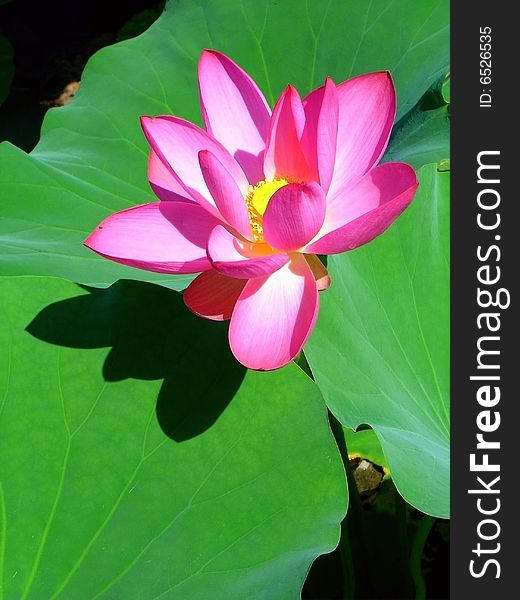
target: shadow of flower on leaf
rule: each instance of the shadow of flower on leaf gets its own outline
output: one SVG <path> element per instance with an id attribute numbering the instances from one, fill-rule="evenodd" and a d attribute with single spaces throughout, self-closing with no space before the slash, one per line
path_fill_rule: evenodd
<path id="1" fill-rule="evenodd" d="M 102 368 L 104 380 L 114 382 L 131 378 L 143 380 L 163 380 L 156 404 L 157 419 L 164 433 L 178 442 L 193 438 L 210 428 L 220 416 L 240 387 L 246 371 L 232 356 L 227 342 L 227 323 L 210 322 L 192 315 L 184 305 L 181 294 L 163 287 L 143 282 L 122 280 L 115 283 L 108 289 L 84 288 L 88 293 L 51 304 L 44 308 L 27 327 L 27 331 L 36 338 L 55 345 L 83 349 L 110 347 Z"/>

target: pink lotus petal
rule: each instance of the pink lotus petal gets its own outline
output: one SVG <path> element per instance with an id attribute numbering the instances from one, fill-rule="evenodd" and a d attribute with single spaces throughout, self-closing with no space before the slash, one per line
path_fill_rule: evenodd
<path id="1" fill-rule="evenodd" d="M 304 256 L 312 271 L 319 291 L 323 291 L 329 287 L 331 283 L 331 278 L 329 274 L 327 269 L 318 257 L 314 254 L 305 254 Z"/>
<path id="2" fill-rule="evenodd" d="M 128 209 L 108 217 L 85 241 L 85 245 L 105 257 L 130 266 L 165 273 L 201 273 L 184 292 L 184 302 L 193 313 L 212 320 L 231 319 L 228 338 L 233 353 L 243 366 L 265 371 L 282 367 L 298 355 L 313 329 L 319 311 L 319 291 L 328 288 L 332 279 L 317 254 L 334 254 L 358 247 L 385 231 L 411 201 L 419 184 L 412 167 L 401 163 L 389 163 L 376 167 L 386 148 L 395 116 L 396 98 L 390 73 L 380 72 L 359 76 L 336 86 L 330 78 L 302 101 L 295 88 L 289 85 L 280 96 L 272 113 L 256 83 L 227 56 L 212 50 L 204 50 L 199 61 L 199 83 L 201 107 L 207 131 L 175 116 L 142 117 L 142 127 L 151 147 L 148 170 L 150 185 L 161 201 Z"/>
<path id="3" fill-rule="evenodd" d="M 416 174 L 409 165 L 402 163 L 384 163 L 371 171 L 349 189 L 346 189 L 329 203 L 324 224 L 316 239 L 308 245 L 305 251 L 320 254 L 334 254 L 353 249 L 368 242 L 385 231 L 411 202 L 418 186 Z"/>
<path id="4" fill-rule="evenodd" d="M 198 70 L 201 108 L 207 131 L 213 135 L 223 145 L 242 167 L 252 185 L 263 179 L 263 157 L 269 126 L 271 111 L 261 91 L 249 75 L 225 55 L 215 51 L 205 50 L 201 56 Z"/>
<path id="5" fill-rule="evenodd" d="M 273 274 L 248 281 L 237 302 L 233 311 L 229 332 L 229 338 L 231 349 L 237 360 L 247 367 L 259 370 L 269 370 L 281 367 L 295 358 L 302 348 L 314 326 L 319 308 L 318 290 L 311 269 L 302 255 L 295 254 L 290 262 Z"/>
<path id="6" fill-rule="evenodd" d="M 359 76 L 344 82 L 337 86 L 339 109 L 339 115 L 335 166 L 328 197 L 334 196 L 341 187 L 354 182 L 379 162 L 386 148 L 395 117 L 396 99 L 392 78 L 388 72 L 378 72 Z"/>
<path id="7" fill-rule="evenodd" d="M 247 281 L 227 277 L 212 270 L 203 272 L 190 284 L 183 294 L 183 299 L 187 307 L 194 313 L 199 316 L 212 320 L 218 321 L 230 319 L 235 304 Z"/>
<path id="8" fill-rule="evenodd" d="M 151 188 L 160 200 L 167 201 L 172 201 L 195 202 L 193 198 L 188 193 L 178 181 L 171 172 L 162 162 L 154 151 L 150 150 L 148 165 L 148 177 Z"/>
<path id="9" fill-rule="evenodd" d="M 207 239 L 218 220 L 197 204 L 185 202 L 158 202 L 133 207 L 113 214 L 103 221 L 85 241 L 85 245 L 99 254 L 116 262 L 151 271 L 170 273 L 192 273 L 208 270 L 211 266 L 206 254 Z"/>
<path id="10" fill-rule="evenodd" d="M 253 239 L 248 212 L 244 196 L 231 176 L 218 159 L 209 150 L 203 150 L 199 152 L 199 161 L 203 176 L 209 190 L 222 217 L 239 233 L 247 239 Z"/>
<path id="11" fill-rule="evenodd" d="M 164 164 L 171 172 L 180 185 L 186 190 L 189 196 L 193 198 L 202 206 L 218 218 L 219 214 L 214 201 L 205 183 L 198 160 L 198 153 L 202 150 L 209 150 L 215 155 L 237 183 L 241 191 L 245 193 L 248 187 L 248 182 L 239 165 L 225 149 L 206 132 L 188 121 L 172 116 L 162 116 L 154 118 L 141 117 L 141 121 L 144 132 L 152 148 Z"/>
<path id="12" fill-rule="evenodd" d="M 263 217 L 263 236 L 270 246 L 284 252 L 289 252 L 299 249 L 313 239 L 320 229 L 325 218 L 326 206 L 325 194 L 320 186 L 314 182 L 306 184 L 289 184 L 279 189 L 270 199 Z"/>
<path id="13" fill-rule="evenodd" d="M 267 275 L 274 272 L 288 262 L 289 258 L 286 254 L 275 253 L 265 244 L 252 243 L 239 240 L 234 236 L 223 226 L 217 225 L 210 234 L 207 250 L 213 268 L 224 275 L 240 279 L 247 279 Z"/>
<path id="14" fill-rule="evenodd" d="M 335 160 L 338 126 L 338 116 L 339 108 L 336 87 L 332 79 L 327 78 L 325 85 L 312 92 L 307 96 L 303 102 L 306 118 L 304 131 L 302 137 L 302 144 L 308 164 L 313 168 L 314 178 L 319 181 L 325 192 L 328 190 L 333 174 Z"/>
<path id="15" fill-rule="evenodd" d="M 269 135 L 267 143 L 264 161 L 264 171 L 266 178 L 271 180 L 277 177 L 295 181 L 305 181 L 311 179 L 313 174 L 312 170 L 307 163 L 300 141 L 303 134 L 305 122 L 305 112 L 300 98 L 295 88 L 289 85 L 281 95 L 274 109 L 271 119 Z"/>

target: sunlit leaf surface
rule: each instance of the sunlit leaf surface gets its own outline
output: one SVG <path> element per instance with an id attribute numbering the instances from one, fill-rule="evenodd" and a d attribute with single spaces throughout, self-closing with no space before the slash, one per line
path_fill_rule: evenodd
<path id="1" fill-rule="evenodd" d="M 419 2 L 412 0 L 376 0 L 369 2 L 334 0 L 323 2 L 300 0 L 269 1 L 265 0 L 183 0 L 169 2 L 164 15 L 143 35 L 97 52 L 86 67 L 79 92 L 70 105 L 48 111 L 40 143 L 30 155 L 5 142 L 0 148 L 0 273 L 50 275 L 103 287 L 122 277 L 156 281 L 179 290 L 187 286 L 190 276 L 167 277 L 135 270 L 99 258 L 81 245 L 87 234 L 109 213 L 154 199 L 146 178 L 147 145 L 139 125 L 139 116 L 172 113 L 200 123 L 196 74 L 197 61 L 203 48 L 215 48 L 228 54 L 253 75 L 272 104 L 289 81 L 304 95 L 330 75 L 338 83 L 354 75 L 374 70 L 391 70 L 398 92 L 398 119 L 407 113 L 436 79 L 447 72 L 449 44 L 448 39 L 449 4 L 447 0 Z M 399 157 L 406 155 L 406 144 L 399 147 Z"/>

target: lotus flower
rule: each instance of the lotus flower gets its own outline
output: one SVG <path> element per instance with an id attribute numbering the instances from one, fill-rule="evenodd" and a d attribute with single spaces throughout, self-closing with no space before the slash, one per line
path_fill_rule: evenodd
<path id="1" fill-rule="evenodd" d="M 223 53 L 206 50 L 201 55 L 198 71 L 201 109 L 206 130 L 176 116 L 141 117 L 142 126 L 151 147 L 148 170 L 150 184 L 160 201 L 136 206 L 109 216 L 84 243 L 102 256 L 127 265 L 151 271 L 175 274 L 200 273 L 184 292 L 184 300 L 191 312 L 211 320 L 230 320 L 229 340 L 232 353 L 244 366 L 261 371 L 284 366 L 298 355 L 313 329 L 319 310 L 319 291 L 328 287 L 331 279 L 317 255 L 339 254 L 365 244 L 386 230 L 412 200 L 418 185 L 414 170 L 404 163 L 390 162 L 376 166 L 385 151 L 395 117 L 396 96 L 389 72 L 377 72 L 359 76 L 337 85 L 330 79 L 302 100 L 291 84 L 283 91 L 272 112 L 261 91 L 249 75 Z"/>

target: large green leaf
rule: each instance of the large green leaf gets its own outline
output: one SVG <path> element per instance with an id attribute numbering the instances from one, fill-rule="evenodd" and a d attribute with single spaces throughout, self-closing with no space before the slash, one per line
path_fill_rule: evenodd
<path id="1" fill-rule="evenodd" d="M 449 511 L 449 424 L 448 420 L 449 370 L 449 172 L 438 173 L 435 165 L 428 165 L 419 170 L 420 188 L 411 205 L 390 229 L 374 241 L 354 251 L 329 258 L 328 265 L 332 278 L 332 286 L 321 295 L 322 305 L 317 325 L 306 348 L 306 354 L 316 379 L 331 410 L 345 426 L 355 427 L 362 423 L 369 423 L 376 432 L 387 458 L 396 486 L 407 501 L 424 512 L 439 516 L 447 516 Z"/>
<path id="2" fill-rule="evenodd" d="M 372 429 L 363 429 L 358 431 L 354 431 L 349 427 L 343 427 L 344 434 L 349 456 L 359 456 L 367 459 L 383 467 L 388 467 L 387 461 L 382 450 L 381 445 L 376 435 Z"/>
<path id="3" fill-rule="evenodd" d="M 270 373 L 247 372 L 230 356 L 224 326 L 195 318 L 184 309 L 179 293 L 146 283 L 121 282 L 106 290 L 82 291 L 73 284 L 56 279 L 19 277 L 1 279 L 0 382 L 3 400 L 0 406 L 0 585 L 6 599 L 136 599 L 227 600 L 233 598 L 296 599 L 313 558 L 335 547 L 346 504 L 345 478 L 339 455 L 329 429 L 323 400 L 315 384 L 295 365 Z"/>
<path id="4" fill-rule="evenodd" d="M 401 161 L 406 162 L 417 168 L 429 163 L 437 162 L 450 157 L 450 127 L 449 88 L 444 84 L 445 78 L 441 77 L 422 97 L 415 106 L 398 121 L 394 126 L 388 148 L 384 157 L 383 161 Z"/>
<path id="5" fill-rule="evenodd" d="M 153 198 L 146 181 L 146 144 L 137 119 L 142 114 L 174 113 L 199 122 L 196 63 L 203 47 L 214 47 L 230 55 L 253 75 L 271 102 L 290 80 L 303 95 L 330 75 L 338 82 L 358 73 L 389 68 L 395 79 L 399 99 L 398 117 L 408 112 L 436 79 L 447 71 L 449 4 L 447 0 L 396 0 L 305 2 L 301 0 L 183 0 L 169 3 L 162 17 L 144 35 L 98 52 L 86 67 L 79 92 L 71 105 L 48 111 L 39 146 L 29 155 L 8 144 L 0 146 L 0 267 L 3 274 L 55 275 L 94 285 L 107 285 L 119 278 L 144 278 L 182 289 L 190 279 L 185 277 L 168 278 L 134 270 L 105 261 L 82 247 L 83 238 L 109 213 Z"/>

